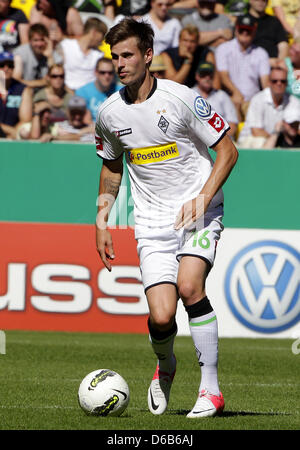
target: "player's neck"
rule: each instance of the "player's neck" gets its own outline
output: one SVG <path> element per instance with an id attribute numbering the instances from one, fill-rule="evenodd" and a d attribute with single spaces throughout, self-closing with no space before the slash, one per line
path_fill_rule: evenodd
<path id="1" fill-rule="evenodd" d="M 147 100 L 151 94 L 154 87 L 154 80 L 156 83 L 156 79 L 147 71 L 144 78 L 140 81 L 137 83 L 131 85 L 126 86 L 126 95 L 130 103 L 141 103 Z"/>

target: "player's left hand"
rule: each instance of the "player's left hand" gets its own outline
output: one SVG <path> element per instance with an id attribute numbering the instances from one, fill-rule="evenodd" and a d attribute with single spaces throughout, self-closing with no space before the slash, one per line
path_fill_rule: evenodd
<path id="1" fill-rule="evenodd" d="M 183 227 L 188 228 L 196 223 L 195 222 L 203 216 L 205 212 L 204 195 L 200 194 L 200 195 L 184 204 L 176 218 L 174 225 L 174 230 L 178 230 Z"/>

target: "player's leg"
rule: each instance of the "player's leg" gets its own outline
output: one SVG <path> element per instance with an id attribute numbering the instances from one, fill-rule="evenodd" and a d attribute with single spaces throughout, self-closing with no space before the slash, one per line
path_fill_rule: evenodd
<path id="1" fill-rule="evenodd" d="M 193 340 L 199 365 L 201 372 L 201 379 L 199 387 L 199 393 L 196 404 L 193 409 L 188 415 L 188 417 L 199 417 L 215 415 L 223 410 L 224 406 L 224 401 L 219 389 L 218 374 L 218 333 L 217 318 L 209 299 L 207 297 L 205 288 L 207 276 L 214 261 L 216 244 L 223 227 L 219 220 L 208 220 L 204 229 L 196 233 L 184 243 L 178 254 L 180 259 L 177 283 L 179 295 L 183 302 L 188 315 L 191 335 Z"/>
<path id="2" fill-rule="evenodd" d="M 205 289 L 205 282 L 209 269 L 208 263 L 199 258 L 192 256 L 186 256 L 181 259 L 179 267 L 178 278 L 178 286 L 179 294 L 184 304 L 188 314 L 191 334 L 194 344 L 198 361 L 201 371 L 201 381 L 199 387 L 199 395 L 195 406 L 187 417 L 197 417 L 210 416 L 220 412 L 220 401 L 221 397 L 218 380 L 218 332 L 216 315 L 206 294 Z"/>
<path id="3" fill-rule="evenodd" d="M 164 413 L 167 407 L 172 383 L 176 369 L 176 359 L 173 350 L 174 341 L 177 331 L 177 325 L 175 319 L 178 298 L 175 285 L 170 283 L 163 283 L 146 289 L 146 294 L 148 302 L 150 314 L 148 321 L 149 335 L 149 339 L 157 359 L 157 364 L 155 372 L 148 391 L 148 404 L 150 411 L 154 414 L 160 414 Z"/>
<path id="4" fill-rule="evenodd" d="M 173 228 L 171 229 L 151 231 L 153 235 L 138 239 L 138 250 L 142 279 L 149 307 L 150 314 L 148 322 L 149 332 L 149 339 L 157 361 L 157 366 L 148 391 L 148 404 L 150 411 L 154 414 L 161 414 L 166 410 L 171 386 L 175 372 L 176 364 L 176 360 L 173 353 L 173 345 L 177 330 L 175 318 L 178 297 L 176 283 L 178 267 L 178 262 L 176 258 L 176 251 L 178 247 L 178 240 Z"/>

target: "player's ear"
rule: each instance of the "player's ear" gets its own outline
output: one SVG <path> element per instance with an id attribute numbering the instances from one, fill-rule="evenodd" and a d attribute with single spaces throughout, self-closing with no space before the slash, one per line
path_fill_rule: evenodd
<path id="1" fill-rule="evenodd" d="M 150 64 L 152 60 L 153 56 L 153 52 L 152 48 L 148 48 L 145 53 L 144 57 L 145 61 L 146 64 Z"/>

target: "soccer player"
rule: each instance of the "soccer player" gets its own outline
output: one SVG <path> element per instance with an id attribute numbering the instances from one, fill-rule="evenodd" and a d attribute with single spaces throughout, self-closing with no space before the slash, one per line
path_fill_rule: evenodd
<path id="1" fill-rule="evenodd" d="M 113 64 L 121 81 L 125 86 L 102 104 L 99 109 L 96 125 L 97 154 L 103 159 L 100 181 L 96 227 L 97 249 L 104 264 L 110 272 L 115 255 L 111 235 L 107 227 L 108 214 L 118 194 L 122 174 L 123 154 L 125 156 L 131 183 L 131 191 L 134 202 L 135 232 L 143 283 L 149 306 L 150 313 L 148 323 L 150 341 L 158 361 L 156 369 L 148 391 L 148 407 L 153 414 L 163 414 L 167 408 L 171 386 L 176 371 L 176 359 L 172 348 L 177 330 L 175 318 L 178 296 L 182 299 L 189 318 L 190 328 L 201 372 L 201 380 L 196 402 L 187 417 L 192 418 L 211 416 L 221 413 L 224 407 L 224 400 L 219 388 L 217 368 L 218 358 L 218 335 L 216 315 L 205 291 L 205 281 L 214 261 L 217 242 L 222 231 L 223 199 L 222 186 L 236 163 L 238 152 L 227 134 L 228 124 L 199 94 L 185 86 L 169 80 L 153 78 L 149 70 L 153 54 L 153 30 L 149 24 L 127 18 L 110 29 L 105 40 L 110 45 Z M 207 148 L 212 146 L 217 153 L 214 165 Z"/>

